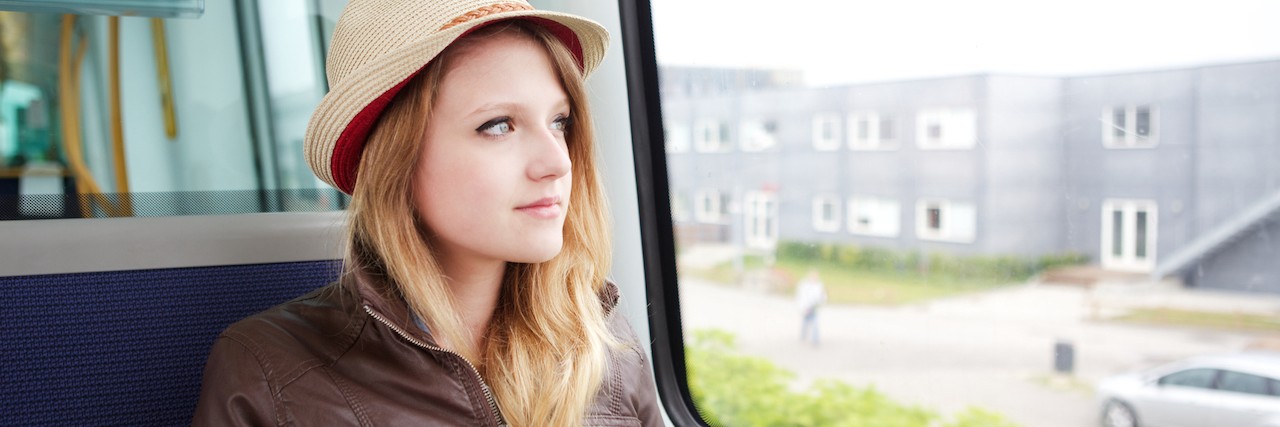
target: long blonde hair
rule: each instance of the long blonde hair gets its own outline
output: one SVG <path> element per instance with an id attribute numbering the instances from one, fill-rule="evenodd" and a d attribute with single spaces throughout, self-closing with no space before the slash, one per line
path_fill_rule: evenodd
<path id="1" fill-rule="evenodd" d="M 523 21 L 510 21 L 482 28 L 457 41 L 402 89 L 377 122 L 364 148 L 350 210 L 348 266 L 361 265 L 386 279 L 393 297 L 402 297 L 438 339 L 477 365 L 492 390 L 506 421 L 513 425 L 580 425 L 607 371 L 607 350 L 618 343 L 608 330 L 600 297 L 610 263 L 610 241 L 606 202 L 596 170 L 594 140 L 583 77 L 570 51 L 544 27 Z M 444 71 L 448 68 L 450 53 L 474 38 L 510 30 L 538 41 L 547 49 L 570 103 L 570 116 L 575 121 L 566 136 L 572 168 L 572 192 L 565 222 L 562 251 L 551 260 L 536 264 L 508 263 L 498 301 L 486 333 L 487 343 L 483 349 L 470 348 L 471 338 L 464 327 L 430 243 L 431 233 L 415 210 L 412 194 L 422 139 Z"/>

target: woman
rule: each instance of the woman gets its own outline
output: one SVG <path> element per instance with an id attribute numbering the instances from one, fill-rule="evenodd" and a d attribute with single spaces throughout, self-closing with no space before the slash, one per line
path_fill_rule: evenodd
<path id="1" fill-rule="evenodd" d="M 352 195 L 346 268 L 340 282 L 234 324 L 219 337 L 209 358 L 195 418 L 196 425 L 661 425 L 661 419 L 647 362 L 624 316 L 615 313 L 618 291 L 605 277 L 609 262 L 606 208 L 594 165 L 594 149 L 583 81 L 602 58 L 608 36 L 598 24 L 578 17 L 534 10 L 523 2 L 496 3 L 472 0 L 351 0 L 337 24 L 327 64 L 331 90 L 314 112 L 304 144 L 308 160 L 318 177 Z"/>

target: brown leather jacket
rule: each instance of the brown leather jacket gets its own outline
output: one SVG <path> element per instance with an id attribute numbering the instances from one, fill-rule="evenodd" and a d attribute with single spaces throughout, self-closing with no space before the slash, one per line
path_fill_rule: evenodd
<path id="1" fill-rule="evenodd" d="M 194 426 L 269 425 L 309 426 L 332 425 L 390 426 L 460 425 L 496 426 L 505 424 L 491 393 L 473 366 L 459 355 L 436 346 L 431 336 L 415 325 L 403 300 L 386 298 L 378 292 L 367 278 L 359 277 L 345 284 L 336 283 L 233 324 L 215 341 L 205 369 L 202 390 L 193 421 Z M 592 426 L 659 426 L 663 423 L 647 358 L 625 317 L 614 310 L 619 296 L 616 287 L 610 283 L 602 297 L 611 331 L 627 345 L 609 352 L 609 372 L 585 421 Z"/>

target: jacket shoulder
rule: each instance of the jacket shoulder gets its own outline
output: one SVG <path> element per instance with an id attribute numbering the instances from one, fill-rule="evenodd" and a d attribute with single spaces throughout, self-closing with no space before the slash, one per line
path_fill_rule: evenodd
<path id="1" fill-rule="evenodd" d="M 663 422 L 660 405 L 657 397 L 654 375 L 645 346 L 620 308 L 615 297 L 615 305 L 609 313 L 606 319 L 610 333 L 618 340 L 620 345 L 610 351 L 610 367 L 612 371 L 609 382 L 605 387 L 614 389 L 609 408 L 629 417 L 634 417 L 644 426 L 661 426 Z"/>
<path id="2" fill-rule="evenodd" d="M 339 284 L 335 283 L 236 322 L 221 333 L 219 341 L 229 340 L 237 343 L 264 365 L 270 365 L 271 369 L 267 371 L 268 380 L 288 382 L 288 375 L 299 375 L 314 367 L 334 363 L 355 341 L 367 320 L 360 309 L 359 298 L 347 291 Z"/>

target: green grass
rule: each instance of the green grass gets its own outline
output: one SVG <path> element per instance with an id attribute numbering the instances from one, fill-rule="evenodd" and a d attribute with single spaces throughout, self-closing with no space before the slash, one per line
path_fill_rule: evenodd
<path id="1" fill-rule="evenodd" d="M 1113 319 L 1119 321 L 1167 326 L 1194 327 L 1217 329 L 1266 331 L 1280 331 L 1280 316 L 1239 313 L 1226 313 L 1160 308 L 1144 308 L 1134 310 L 1128 314 Z"/>
<path id="2" fill-rule="evenodd" d="M 1067 375 L 1054 373 L 1052 374 L 1039 374 L 1031 377 L 1030 381 L 1043 387 L 1057 391 L 1066 391 L 1076 393 L 1082 395 L 1089 395 L 1094 391 L 1095 385 L 1090 382 L 1073 375 Z"/>
<path id="3" fill-rule="evenodd" d="M 773 269 L 783 283 L 782 292 L 789 292 L 790 288 L 812 268 L 818 271 L 826 287 L 830 304 L 897 305 L 924 301 L 991 289 L 1010 284 L 994 279 L 962 278 L 941 274 L 931 274 L 914 271 L 888 271 L 854 267 L 831 262 L 816 262 L 791 258 L 778 259 Z M 731 262 L 708 269 L 681 272 L 701 279 L 724 284 L 736 284 L 741 280 Z M 742 263 L 746 271 L 757 271 L 764 268 L 764 262 L 758 257 L 746 257 Z"/>

